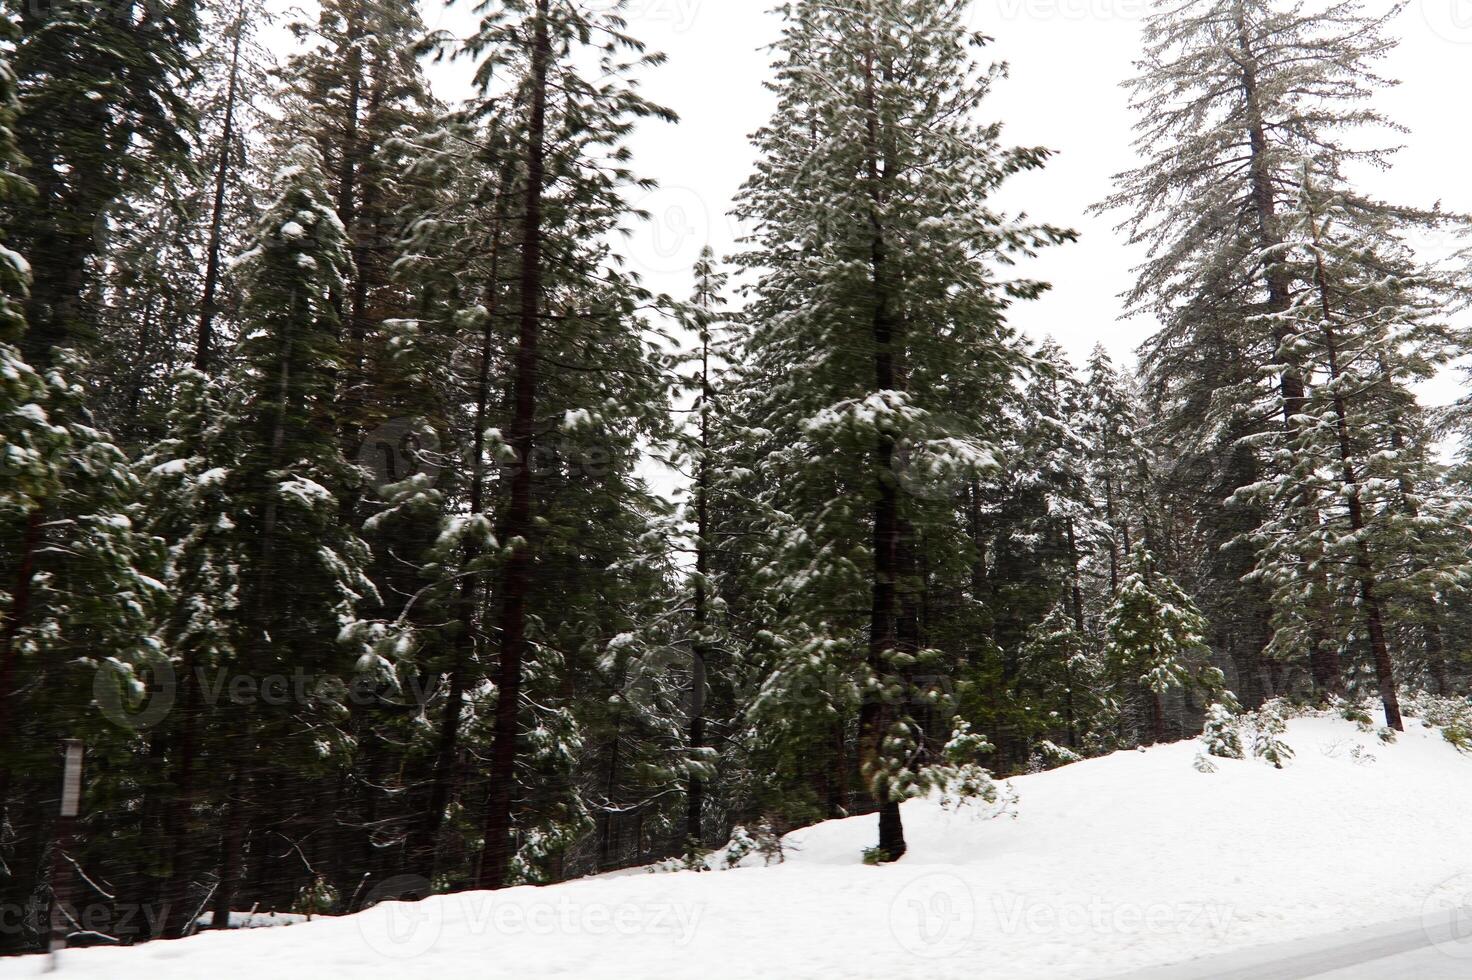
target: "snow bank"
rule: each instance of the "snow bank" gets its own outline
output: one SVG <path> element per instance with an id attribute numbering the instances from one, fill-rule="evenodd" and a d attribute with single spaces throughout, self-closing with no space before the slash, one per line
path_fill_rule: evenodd
<path id="1" fill-rule="evenodd" d="M 1020 798 L 1016 818 L 986 819 L 973 809 L 949 813 L 928 800 L 905 804 L 910 854 L 896 866 L 863 867 L 859 852 L 874 841 L 874 817 L 826 823 L 788 836 L 786 864 L 718 872 L 604 876 L 547 888 L 448 896 L 275 930 L 206 935 L 181 942 L 65 952 L 60 975 L 102 980 L 270 979 L 449 980 L 456 978 L 699 978 L 703 980 L 841 978 L 1089 978 L 1421 914 L 1427 900 L 1472 876 L 1472 762 L 1418 722 L 1393 746 L 1336 718 L 1291 721 L 1287 739 L 1297 755 L 1283 772 L 1256 760 L 1219 760 L 1214 774 L 1194 770 L 1195 742 L 1130 752 L 1012 781 Z M 40 960 L 0 961 L 0 979 L 36 975 Z"/>

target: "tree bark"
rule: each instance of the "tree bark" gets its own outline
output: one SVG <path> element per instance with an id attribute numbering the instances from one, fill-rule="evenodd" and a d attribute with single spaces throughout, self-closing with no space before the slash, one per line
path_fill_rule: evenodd
<path id="1" fill-rule="evenodd" d="M 1250 143 L 1250 174 L 1260 244 L 1265 254 L 1280 251 L 1285 243 L 1278 227 L 1276 201 L 1270 164 L 1266 122 L 1262 110 L 1256 57 L 1247 27 L 1243 4 L 1237 0 L 1235 7 L 1235 24 L 1242 53 L 1242 81 Z M 1326 695 L 1343 692 L 1343 677 L 1338 655 L 1327 649 L 1326 637 L 1319 631 L 1311 631 L 1310 670 L 1318 690 Z M 1298 436 L 1300 429 L 1299 419 L 1307 402 L 1307 389 L 1303 377 L 1291 367 L 1285 367 L 1278 380 L 1283 404 L 1284 431 L 1290 442 Z M 1268 294 L 1267 314 L 1278 315 L 1286 312 L 1292 304 L 1292 283 L 1280 265 L 1271 264 L 1280 260 L 1279 256 L 1268 260 L 1264 273 Z M 1273 342 L 1279 350 L 1287 338 L 1281 327 L 1274 329 Z M 1316 610 L 1322 620 L 1327 619 L 1328 610 L 1322 607 Z M 1326 595 L 1328 589 L 1319 589 L 1317 594 Z M 1309 563 L 1314 564 L 1315 555 L 1309 555 Z"/>
<path id="2" fill-rule="evenodd" d="M 468 572 L 482 554 L 482 548 L 474 541 L 465 547 L 464 564 L 467 573 L 460 582 L 456 617 L 460 625 L 449 668 L 447 699 L 440 728 L 429 799 L 409 847 L 410 859 L 430 881 L 434 878 L 438 839 L 449 801 L 460 738 L 467 674 L 476 658 L 476 633 L 478 578 Z M 492 237 L 490 304 L 482 329 L 479 373 L 477 378 L 475 424 L 472 436 L 471 480 L 468 507 L 472 515 L 484 513 L 485 471 L 485 434 L 490 408 L 491 368 L 498 301 L 501 231 L 500 194 Z"/>
<path id="3" fill-rule="evenodd" d="M 1356 560 L 1364 622 L 1371 646 L 1379 688 L 1388 726 L 1396 731 L 1404 731 L 1393 669 L 1384 627 L 1382 606 L 1378 591 L 1378 583 L 1369 548 L 1363 537 L 1365 526 L 1363 503 L 1360 498 L 1348 421 L 1347 405 L 1343 395 L 1336 390 L 1333 399 L 1341 476 L 1345 485 L 1351 528 L 1357 539 Z M 1322 328 L 1328 359 L 1330 384 L 1336 384 L 1341 376 L 1330 293 L 1330 283 L 1323 259 L 1318 224 L 1310 218 L 1315 245 L 1315 273 L 1323 317 Z"/>
<path id="4" fill-rule="evenodd" d="M 526 615 L 532 576 L 534 524 L 533 501 L 533 472 L 538 381 L 538 347 L 543 283 L 542 238 L 547 96 L 551 47 L 548 21 L 550 0 L 537 0 L 531 56 L 531 109 L 529 121 L 520 288 L 521 310 L 518 343 L 514 361 L 514 404 L 509 443 L 516 460 L 506 524 L 506 545 L 512 549 L 504 570 L 499 621 L 500 658 L 484 844 L 479 880 L 481 889 L 504 888 L 513 854 L 511 812 L 516 763 L 522 665 L 526 652 Z"/>
<path id="5" fill-rule="evenodd" d="M 238 95 L 239 65 L 244 27 L 244 2 L 238 6 L 232 44 L 231 65 L 226 94 L 220 152 L 216 170 L 211 223 L 207 249 L 206 270 L 196 342 L 195 368 L 208 375 L 213 352 L 213 326 L 217 311 L 217 293 L 221 270 L 223 225 L 231 145 L 234 139 L 235 111 Z"/>
<path id="6" fill-rule="evenodd" d="M 36 555 L 39 548 L 44 520 L 41 507 L 33 507 L 26 519 L 10 613 L 0 645 L 0 732 L 11 732 L 10 722 L 14 692 L 16 667 L 19 657 L 19 634 L 29 616 Z M 9 780 L 7 760 L 0 757 L 0 791 Z M 3 792 L 0 792 L 0 806 L 4 801 Z"/>
<path id="7" fill-rule="evenodd" d="M 691 753 L 705 747 L 705 705 L 709 649 L 705 641 L 708 624 L 707 579 L 709 572 L 709 558 L 710 428 L 710 406 L 712 395 L 710 376 L 710 347 L 708 339 L 702 345 L 701 380 L 700 438 L 701 453 L 696 476 L 696 575 L 694 588 L 692 624 L 696 636 L 692 649 L 691 698 L 688 738 Z M 699 774 L 692 770 L 688 778 L 687 793 L 686 838 L 693 849 L 703 841 L 703 822 L 704 784 Z"/>
<path id="8" fill-rule="evenodd" d="M 873 514 L 873 564 L 868 669 L 876 683 L 882 683 L 899 644 L 901 545 L 902 532 L 895 461 L 897 446 L 893 432 L 880 431 L 873 451 L 876 497 Z M 871 52 L 865 61 L 868 139 L 868 176 L 870 188 L 871 266 L 874 306 L 872 329 L 875 392 L 897 391 L 902 384 L 898 361 L 901 327 L 894 312 L 888 250 L 882 215 L 884 170 L 882 164 L 874 60 Z M 882 860 L 897 861 L 907 850 L 899 807 L 880 768 L 883 764 L 884 746 L 894 720 L 892 707 L 882 692 L 870 691 L 860 711 L 860 735 L 864 777 L 880 811 L 878 851 Z"/>

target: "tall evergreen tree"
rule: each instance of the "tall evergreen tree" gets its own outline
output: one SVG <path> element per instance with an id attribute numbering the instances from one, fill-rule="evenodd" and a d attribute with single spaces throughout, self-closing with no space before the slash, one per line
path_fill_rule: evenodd
<path id="1" fill-rule="evenodd" d="M 1272 502 L 1271 517 L 1253 537 L 1262 552 L 1259 572 L 1272 586 L 1280 615 L 1276 645 L 1292 649 L 1328 640 L 1343 657 L 1353 654 L 1356 638 L 1367 644 L 1389 727 L 1402 729 L 1390 636 L 1397 619 L 1413 623 L 1435 608 L 1437 597 L 1462 585 L 1468 573 L 1465 533 L 1469 502 L 1444 491 L 1428 450 L 1425 427 L 1415 428 L 1405 406 L 1415 404 L 1410 388 L 1432 377 L 1454 352 L 1440 315 L 1447 298 L 1431 273 L 1418 267 L 1383 205 L 1321 184 L 1308 164 L 1301 170 L 1298 197 L 1282 215 L 1285 245 L 1275 258 L 1302 287 L 1272 329 L 1285 339 L 1278 359 L 1310 382 L 1293 437 L 1275 444 L 1271 477 L 1255 488 Z M 1318 567 L 1303 567 L 1309 555 Z"/>
<path id="2" fill-rule="evenodd" d="M 56 348 L 75 348 L 95 335 L 95 312 L 88 308 L 89 262 L 96 256 L 109 211 L 128 193 L 146 188 L 186 159 L 195 115 L 184 94 L 191 70 L 187 61 L 198 39 L 196 0 L 71 4 L 13 2 L 7 5 L 19 14 L 20 36 L 12 59 L 18 78 L 21 110 L 17 130 L 19 148 L 28 162 L 24 172 L 36 192 L 15 217 L 13 232 L 18 250 L 28 256 L 35 274 L 27 311 L 30 328 L 22 347 L 32 364 L 50 365 Z"/>
<path id="3" fill-rule="evenodd" d="M 411 315 L 408 296 L 390 274 L 398 255 L 401 219 L 415 205 L 427 205 L 425 190 L 412 180 L 404 159 L 404 144 L 436 124 L 438 111 L 417 57 L 426 32 L 416 3 L 386 3 L 381 0 L 326 0 L 313 21 L 297 20 L 289 26 L 304 47 L 281 67 L 277 101 L 282 111 L 275 142 L 287 145 L 310 138 L 322 154 L 336 213 L 347 231 L 353 265 L 336 300 L 342 322 L 344 371 L 340 384 L 339 420 L 346 450 L 355 452 L 365 432 L 400 415 L 398 406 L 378 404 L 393 392 L 393 368 L 385 348 L 393 337 L 381 324 Z"/>
<path id="4" fill-rule="evenodd" d="M 6 61 L 3 87 L 19 96 L 19 106 L 6 99 L 0 149 L 3 191 L 14 237 L 3 253 L 5 376 L 7 407 L 3 437 L 7 487 L 0 529 L 0 622 L 0 718 L 9 734 L 0 763 L 0 801 L 9 830 L 1 851 L 0 903 L 27 908 L 44 889 L 53 816 L 33 806 L 60 777 L 56 748 L 60 737 L 87 737 L 99 759 L 126 759 L 126 742 L 91 705 L 90 692 L 116 683 L 135 689 L 144 668 L 158 656 L 151 615 L 161 598 L 159 583 L 150 574 L 158 558 L 153 542 L 136 530 L 137 483 L 122 452 L 92 424 L 78 361 L 60 345 L 80 307 L 83 271 L 98 210 L 115 200 L 116 186 L 81 202 L 118 161 L 110 160 L 95 173 L 77 173 L 88 161 L 66 156 L 79 146 L 119 137 L 117 130 L 59 130 L 57 100 L 77 81 L 72 72 L 103 71 L 92 80 L 130 97 L 133 75 L 110 76 L 96 63 L 80 66 L 66 54 L 99 43 L 94 8 L 58 11 L 29 4 L 20 14 L 21 34 Z M 2 937 L 7 947 L 36 941 L 24 928 Z M 127 146 L 135 154 L 148 145 L 149 132 L 139 132 Z M 137 104 L 126 103 L 118 114 L 124 120 Z"/>
<path id="5" fill-rule="evenodd" d="M 605 238 L 633 215 L 619 189 L 642 184 L 628 171 L 624 141 L 638 119 L 674 117 L 636 93 L 631 73 L 663 61 L 626 32 L 622 6 L 515 0 L 484 11 L 479 29 L 459 51 L 479 60 L 480 112 L 502 136 L 491 142 L 495 173 L 509 175 L 505 215 L 514 245 L 504 257 L 505 282 L 489 282 L 483 294 L 496 300 L 498 346 L 508 381 L 506 408 L 489 449 L 501 460 L 495 534 L 501 544 L 492 596 L 491 634 L 495 639 L 495 696 L 479 884 L 487 889 L 506 886 L 523 868 L 513 830 L 525 841 L 537 782 L 520 774 L 536 760 L 523 729 L 541 684 L 557 685 L 597 666 L 587 659 L 606 651 L 600 681 L 621 687 L 627 658 L 613 641 L 625 633 L 638 604 L 619 608 L 618 601 L 650 568 L 639 544 L 657 507 L 634 471 L 636 441 L 668 426 L 660 358 L 640 333 L 648 327 L 640 312 L 652 297 L 618 267 Z M 580 596 L 593 636 L 559 637 L 552 624 L 567 614 L 566 598 L 544 611 L 550 577 L 587 575 L 595 567 L 612 574 Z M 578 805 L 564 785 L 560 823 L 576 824 Z M 614 753 L 623 714 L 616 706 L 610 717 L 590 723 L 611 725 Z M 576 717 L 564 711 L 557 720 L 568 732 Z"/>
<path id="6" fill-rule="evenodd" d="M 199 121 L 191 138 L 192 160 L 167 160 L 154 183 L 124 195 L 108 214 L 106 237 L 100 244 L 95 286 L 89 291 L 98 331 L 110 341 L 91 352 L 89 377 L 95 390 L 91 402 L 100 422 L 128 446 L 140 446 L 159 439 L 177 371 L 188 364 L 208 373 L 219 371 L 238 334 L 239 294 L 227 258 L 244 250 L 257 216 L 256 182 L 270 175 L 256 171 L 255 144 L 263 122 L 270 58 L 258 37 L 273 21 L 261 0 L 202 0 L 200 40 L 190 51 L 191 74 L 183 97 Z"/>
<path id="7" fill-rule="evenodd" d="M 879 858 L 896 860 L 906 851 L 898 803 L 924 785 L 926 761 L 933 757 L 914 678 L 930 659 L 921 614 L 927 591 L 919 560 L 944 567 L 954 508 L 946 484 L 993 468 L 998 398 L 1022 363 L 1002 315 L 1010 300 L 1037 295 L 1038 283 L 997 281 L 996 270 L 1012 256 L 1067 237 L 1066 233 L 1013 221 L 990 210 L 986 200 L 1011 174 L 1043 165 L 1047 150 L 1003 148 L 997 126 L 975 123 L 973 113 L 1003 69 L 977 70 L 971 52 L 982 40 L 964 30 L 963 4 L 949 0 L 876 0 L 840 8 L 819 2 L 792 4 L 778 52 L 778 112 L 755 139 L 762 158 L 738 208 L 758 228 L 742 263 L 758 271 L 747 356 L 762 389 L 747 393 L 747 424 L 764 433 L 759 449 L 772 549 L 760 574 L 780 595 L 782 618 L 773 628 L 772 670 L 758 707 L 772 714 L 771 737 L 807 740 L 817 737 L 813 711 L 797 712 L 785 698 L 806 686 L 821 691 L 829 725 L 854 717 L 865 793 L 880 814 Z M 866 611 L 853 598 L 863 593 L 871 598 Z"/>
<path id="8" fill-rule="evenodd" d="M 1132 309 L 1157 315 L 1164 327 L 1143 347 L 1143 365 L 1186 485 L 1220 485 L 1230 493 L 1261 478 L 1261 460 L 1239 450 L 1243 439 L 1276 427 L 1293 440 L 1309 382 L 1286 365 L 1272 377 L 1266 375 L 1286 337 L 1278 330 L 1298 288 L 1289 266 L 1272 260 L 1285 243 L 1284 212 L 1292 205 L 1300 159 L 1311 159 L 1316 179 L 1337 187 L 1350 167 L 1388 166 L 1393 151 L 1353 139 L 1366 128 L 1395 128 L 1368 103 L 1375 92 L 1391 84 L 1378 69 L 1395 45 L 1388 26 L 1405 4 L 1372 14 L 1357 0 L 1332 0 L 1311 4 L 1266 0 L 1160 3 L 1146 22 L 1140 74 L 1129 83 L 1139 120 L 1135 146 L 1146 162 L 1116 178 L 1120 189 L 1103 205 L 1128 214 L 1123 230 L 1149 250 L 1134 288 L 1125 295 Z M 1206 538 L 1231 541 L 1254 528 L 1258 515 L 1243 511 L 1222 512 L 1215 501 L 1196 508 Z M 1326 637 L 1319 637 L 1303 651 L 1314 687 L 1331 693 L 1343 682 Z M 1269 610 L 1263 605 L 1234 632 L 1266 645 Z M 1233 580 L 1212 580 L 1207 587 L 1215 596 L 1266 599 Z M 1276 422 L 1251 412 L 1268 385 L 1275 387 L 1281 410 Z M 1402 223 L 1439 223 L 1445 216 L 1392 208 Z M 1227 575 L 1244 570 L 1240 558 L 1212 565 L 1213 574 Z M 1259 656 L 1233 654 L 1250 667 Z"/>
<path id="9" fill-rule="evenodd" d="M 254 794 L 268 785 L 275 800 L 292 799 L 309 808 L 321 783 L 311 777 L 342 761 L 349 747 L 341 727 L 348 682 L 357 676 L 359 655 L 339 637 L 356 618 L 357 605 L 376 598 L 364 571 L 367 548 L 344 522 L 337 500 L 359 479 L 341 455 L 334 426 L 335 382 L 338 365 L 338 319 L 333 300 L 350 265 L 344 230 L 335 215 L 317 151 L 306 143 L 291 151 L 275 181 L 275 198 L 258 224 L 253 248 L 243 258 L 246 330 L 221 417 L 203 425 L 200 416 L 209 411 L 202 379 L 192 381 L 170 442 L 155 451 L 161 511 L 185 506 L 170 567 L 177 611 L 170 621 L 170 653 L 184 670 L 219 665 L 233 677 L 305 679 L 300 697 L 261 697 L 232 705 L 208 745 L 242 760 L 219 792 L 219 875 L 214 893 L 215 924 L 224 925 L 241 887 L 243 866 L 259 872 L 269 860 L 264 842 L 273 833 L 295 840 L 292 813 L 259 808 Z M 205 766 L 201 743 L 208 732 L 183 731 L 177 766 L 184 777 Z M 295 894 L 288 877 L 277 882 L 288 902 Z M 178 724 L 198 727 L 200 719 L 187 711 Z M 304 724 L 312 734 L 308 741 L 293 733 Z"/>

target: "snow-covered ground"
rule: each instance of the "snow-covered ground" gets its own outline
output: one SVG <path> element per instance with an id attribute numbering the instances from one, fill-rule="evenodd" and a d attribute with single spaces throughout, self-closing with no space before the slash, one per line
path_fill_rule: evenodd
<path id="1" fill-rule="evenodd" d="M 1124 753 L 1014 780 L 1017 813 L 990 819 L 971 808 L 952 813 L 927 800 L 904 807 L 910 854 L 896 866 L 865 867 L 859 854 L 875 837 L 874 817 L 826 823 L 789 835 L 787 863 L 722 872 L 604 876 L 547 888 L 448 896 L 280 929 L 218 934 L 127 949 L 72 950 L 63 954 L 60 975 L 100 980 L 327 980 L 455 980 L 459 978 L 698 978 L 702 980 L 839 978 L 1095 978 L 1240 948 L 1421 915 L 1472 896 L 1472 762 L 1418 722 L 1392 746 L 1336 718 L 1291 721 L 1287 739 L 1297 756 L 1283 772 L 1256 760 L 1220 761 L 1214 774 L 1194 770 L 1195 742 Z M 0 961 L 0 979 L 37 975 L 42 960 Z"/>

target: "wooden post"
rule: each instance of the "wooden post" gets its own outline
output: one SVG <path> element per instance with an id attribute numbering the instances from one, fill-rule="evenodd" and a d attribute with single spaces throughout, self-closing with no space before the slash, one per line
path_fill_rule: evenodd
<path id="1" fill-rule="evenodd" d="M 68 931 L 66 917 L 66 906 L 72 895 L 71 883 L 74 877 L 70 872 L 65 852 L 73 839 L 75 823 L 80 811 L 84 748 L 82 740 L 69 739 L 64 741 L 65 761 L 60 812 L 54 841 L 51 883 L 52 890 L 48 973 L 59 969 L 59 952 L 66 948 Z"/>

